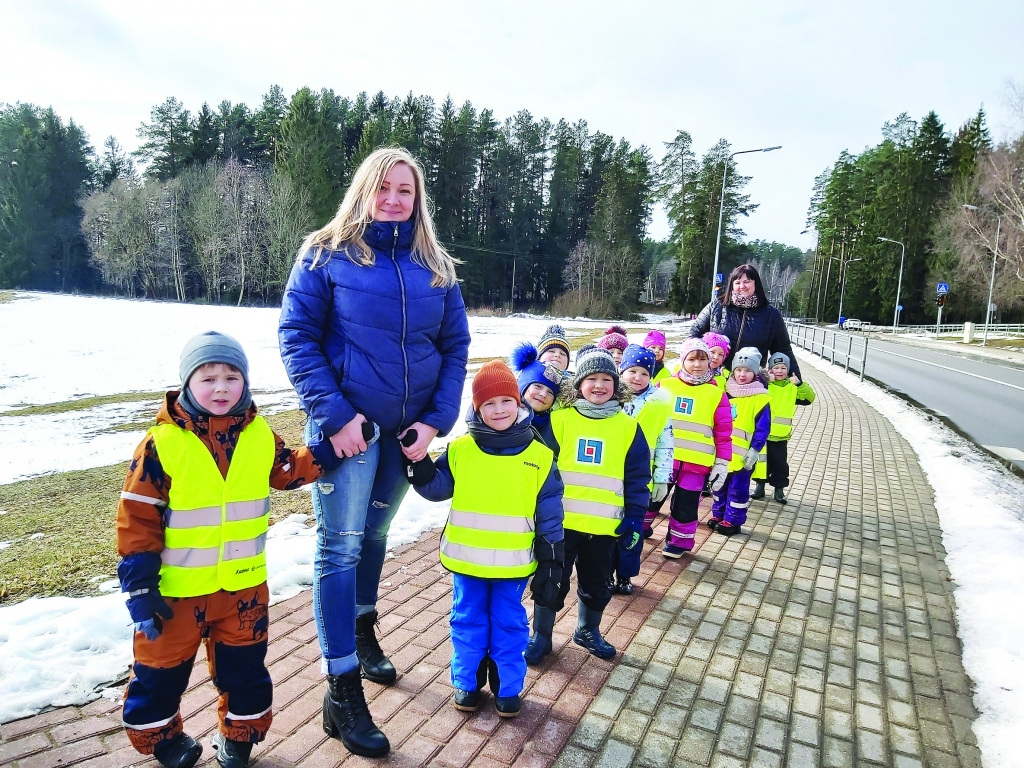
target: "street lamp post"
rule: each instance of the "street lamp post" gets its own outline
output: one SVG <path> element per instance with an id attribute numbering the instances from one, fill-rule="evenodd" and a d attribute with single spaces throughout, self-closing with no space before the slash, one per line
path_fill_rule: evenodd
<path id="1" fill-rule="evenodd" d="M 861 257 L 854 259 L 848 259 L 845 263 L 841 262 L 841 269 L 842 273 L 841 284 L 841 293 L 839 307 L 838 323 L 841 328 L 844 297 L 845 291 L 845 286 L 848 274 L 849 264 L 854 262 L 861 261 Z"/>
<path id="2" fill-rule="evenodd" d="M 716 287 L 716 281 L 719 259 L 724 211 L 724 199 L 729 161 L 734 157 L 741 154 L 761 152 L 769 152 L 781 148 L 781 145 L 771 147 L 749 150 L 735 152 L 729 155 L 724 163 L 723 176 L 722 195 L 720 203 L 720 214 L 718 226 L 718 235 L 716 241 L 716 248 L 711 283 L 712 281 L 711 300 L 713 302 L 717 294 Z"/>
<path id="3" fill-rule="evenodd" d="M 997 258 L 1001 224 L 1001 215 L 997 215 L 997 226 L 993 251 L 993 256 L 990 275 L 990 283 L 988 297 L 985 314 L 985 327 L 983 337 L 983 346 L 987 346 L 987 336 L 989 328 L 990 318 L 992 314 L 992 299 L 993 295 L 995 270 Z M 973 211 L 977 211 L 979 207 L 971 205 L 964 204 L 963 208 Z"/>
<path id="4" fill-rule="evenodd" d="M 905 252 L 905 244 L 899 241 L 879 236 L 877 240 L 901 245 L 901 258 L 895 307 L 894 312 L 893 333 L 896 333 L 898 322 L 900 302 L 900 298 Z"/>

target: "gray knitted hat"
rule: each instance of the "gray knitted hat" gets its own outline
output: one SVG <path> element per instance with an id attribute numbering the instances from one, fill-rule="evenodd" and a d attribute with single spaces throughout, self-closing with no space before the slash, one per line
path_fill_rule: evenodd
<path id="1" fill-rule="evenodd" d="M 619 374 L 615 363 L 609 352 L 595 347 L 591 349 L 581 349 L 576 358 L 576 371 L 573 378 L 573 387 L 578 390 L 584 379 L 591 375 L 598 373 L 605 373 L 612 377 L 616 390 L 619 386 Z"/>
<path id="2" fill-rule="evenodd" d="M 768 368 L 770 369 L 778 364 L 783 364 L 786 368 L 788 372 L 791 368 L 790 358 L 786 354 L 779 352 L 774 352 L 769 359 Z"/>
<path id="3" fill-rule="evenodd" d="M 760 371 L 762 357 L 760 351 L 755 347 L 746 347 L 739 350 L 733 355 L 731 368 L 734 370 L 738 368 L 747 368 L 756 374 Z"/>
<path id="4" fill-rule="evenodd" d="M 242 374 L 245 384 L 249 385 L 248 359 L 240 343 L 232 337 L 215 331 L 209 331 L 195 336 L 187 342 L 181 353 L 179 369 L 182 389 L 187 385 L 189 379 L 198 368 L 209 363 L 222 363 L 232 366 Z"/>

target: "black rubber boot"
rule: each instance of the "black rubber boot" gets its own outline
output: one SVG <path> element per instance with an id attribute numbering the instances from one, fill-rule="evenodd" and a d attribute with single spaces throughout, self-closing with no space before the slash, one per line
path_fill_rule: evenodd
<path id="1" fill-rule="evenodd" d="M 468 691 L 460 689 L 456 689 L 454 694 L 453 703 L 455 708 L 460 711 L 467 712 L 474 712 L 478 710 L 484 698 L 484 694 L 480 690 L 472 691 Z"/>
<path id="2" fill-rule="evenodd" d="M 538 665 L 552 650 L 552 634 L 556 616 L 556 611 L 536 604 L 534 610 L 534 631 L 528 642 L 527 649 L 524 655 L 528 665 Z"/>
<path id="3" fill-rule="evenodd" d="M 354 754 L 366 757 L 382 757 L 390 751 L 390 744 L 387 738 L 373 723 L 364 695 L 359 670 L 355 669 L 350 672 L 337 676 L 328 676 L 328 691 L 325 695 L 323 709 L 323 728 L 328 735 L 341 740 L 345 747 Z"/>
<path id="4" fill-rule="evenodd" d="M 384 685 L 391 685 L 397 680 L 397 671 L 381 648 L 377 639 L 375 629 L 378 619 L 378 612 L 373 610 L 356 618 L 356 651 L 363 677 L 373 682 Z"/>
<path id="5" fill-rule="evenodd" d="M 600 623 L 604 612 L 591 611 L 581 600 L 578 604 L 578 626 L 573 635 L 573 641 L 584 648 L 590 653 L 601 659 L 611 659 L 616 655 L 616 648 L 603 639 L 600 632 Z"/>
<path id="6" fill-rule="evenodd" d="M 775 501 L 783 505 L 787 503 L 787 499 L 784 493 L 784 488 L 775 488 L 773 497 Z"/>
<path id="7" fill-rule="evenodd" d="M 619 576 L 614 589 L 615 593 L 623 595 L 632 595 L 634 591 L 634 587 L 630 579 L 630 578 Z"/>
<path id="8" fill-rule="evenodd" d="M 512 718 L 518 716 L 521 710 L 521 699 L 519 695 L 508 697 L 500 697 L 496 696 L 495 705 L 497 711 L 500 717 L 507 718 Z"/>
<path id="9" fill-rule="evenodd" d="M 160 764 L 168 768 L 192 768 L 198 761 L 203 750 L 202 745 L 183 732 L 171 739 L 164 741 L 157 745 L 154 751 L 154 755 Z"/>
<path id="10" fill-rule="evenodd" d="M 761 499 L 765 497 L 765 481 L 759 480 L 755 480 L 755 486 L 754 490 L 750 495 L 750 499 Z"/>
<path id="11" fill-rule="evenodd" d="M 219 731 L 210 739 L 215 752 L 217 763 L 224 768 L 247 768 L 254 744 L 250 742 L 233 741 L 228 739 Z"/>

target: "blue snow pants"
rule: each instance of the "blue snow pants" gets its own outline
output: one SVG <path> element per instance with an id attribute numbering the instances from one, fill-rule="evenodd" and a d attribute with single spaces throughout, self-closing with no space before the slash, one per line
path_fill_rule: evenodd
<path id="1" fill-rule="evenodd" d="M 453 654 L 451 665 L 452 684 L 458 689 L 471 691 L 478 690 L 478 671 L 489 656 L 497 669 L 500 689 L 494 692 L 496 696 L 507 697 L 519 695 L 522 691 L 527 670 L 524 654 L 529 638 L 528 616 L 521 600 L 529 578 L 509 579 L 486 579 L 455 573 L 453 581 L 453 601 L 450 619 Z"/>

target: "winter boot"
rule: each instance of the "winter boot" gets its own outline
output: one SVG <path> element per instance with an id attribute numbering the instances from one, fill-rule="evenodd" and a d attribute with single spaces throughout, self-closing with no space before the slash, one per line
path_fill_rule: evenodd
<path id="1" fill-rule="evenodd" d="M 215 752 L 217 763 L 223 768 L 244 768 L 248 766 L 253 746 L 253 742 L 245 742 L 229 740 L 219 731 L 210 739 Z"/>
<path id="2" fill-rule="evenodd" d="M 615 585 L 614 592 L 623 595 L 632 595 L 634 592 L 634 587 L 630 579 L 631 578 L 619 576 Z"/>
<path id="3" fill-rule="evenodd" d="M 556 616 L 556 611 L 536 604 L 534 610 L 534 631 L 528 642 L 527 649 L 524 655 L 527 664 L 533 666 L 539 664 L 553 649 L 552 634 Z"/>
<path id="4" fill-rule="evenodd" d="M 202 745 L 183 732 L 169 740 L 162 741 L 154 748 L 154 755 L 160 764 L 168 768 L 191 768 L 197 763 L 202 752 Z"/>
<path id="5" fill-rule="evenodd" d="M 495 702 L 496 709 L 500 717 L 507 718 L 512 718 L 518 716 L 521 710 L 521 699 L 519 695 L 507 697 L 496 697 Z"/>
<path id="6" fill-rule="evenodd" d="M 468 691 L 456 688 L 453 700 L 455 709 L 465 712 L 474 712 L 478 710 L 483 700 L 484 696 L 483 692 L 479 690 L 473 691 Z"/>
<path id="7" fill-rule="evenodd" d="M 601 659 L 612 659 L 616 653 L 616 649 L 601 636 L 600 627 L 603 612 L 593 611 L 581 601 L 578 604 L 578 626 L 573 635 L 573 641 L 584 648 L 590 653 Z"/>
<path id="8" fill-rule="evenodd" d="M 765 496 L 765 481 L 761 480 L 755 480 L 755 487 L 753 491 L 750 495 L 750 498 L 755 500 L 759 499 L 763 499 Z"/>
<path id="9" fill-rule="evenodd" d="M 359 669 L 354 669 L 344 674 L 336 676 L 328 675 L 328 691 L 325 695 L 323 707 L 323 729 L 330 737 L 340 739 L 346 748 L 354 754 L 366 757 L 382 757 L 390 751 L 390 744 L 387 738 L 373 723 L 364 695 Z"/>
<path id="10" fill-rule="evenodd" d="M 741 533 L 741 525 L 735 525 L 726 521 L 722 521 L 715 529 L 716 532 L 727 537 Z"/>
<path id="11" fill-rule="evenodd" d="M 784 505 L 787 503 L 787 499 L 784 493 L 784 489 L 780 487 L 779 488 L 775 488 L 773 496 L 774 500 L 779 503 Z"/>
<path id="12" fill-rule="evenodd" d="M 383 652 L 376 636 L 375 627 L 378 621 L 378 612 L 374 610 L 356 617 L 356 652 L 363 677 L 373 682 L 384 685 L 391 685 L 396 681 L 397 673 L 395 668 Z"/>

